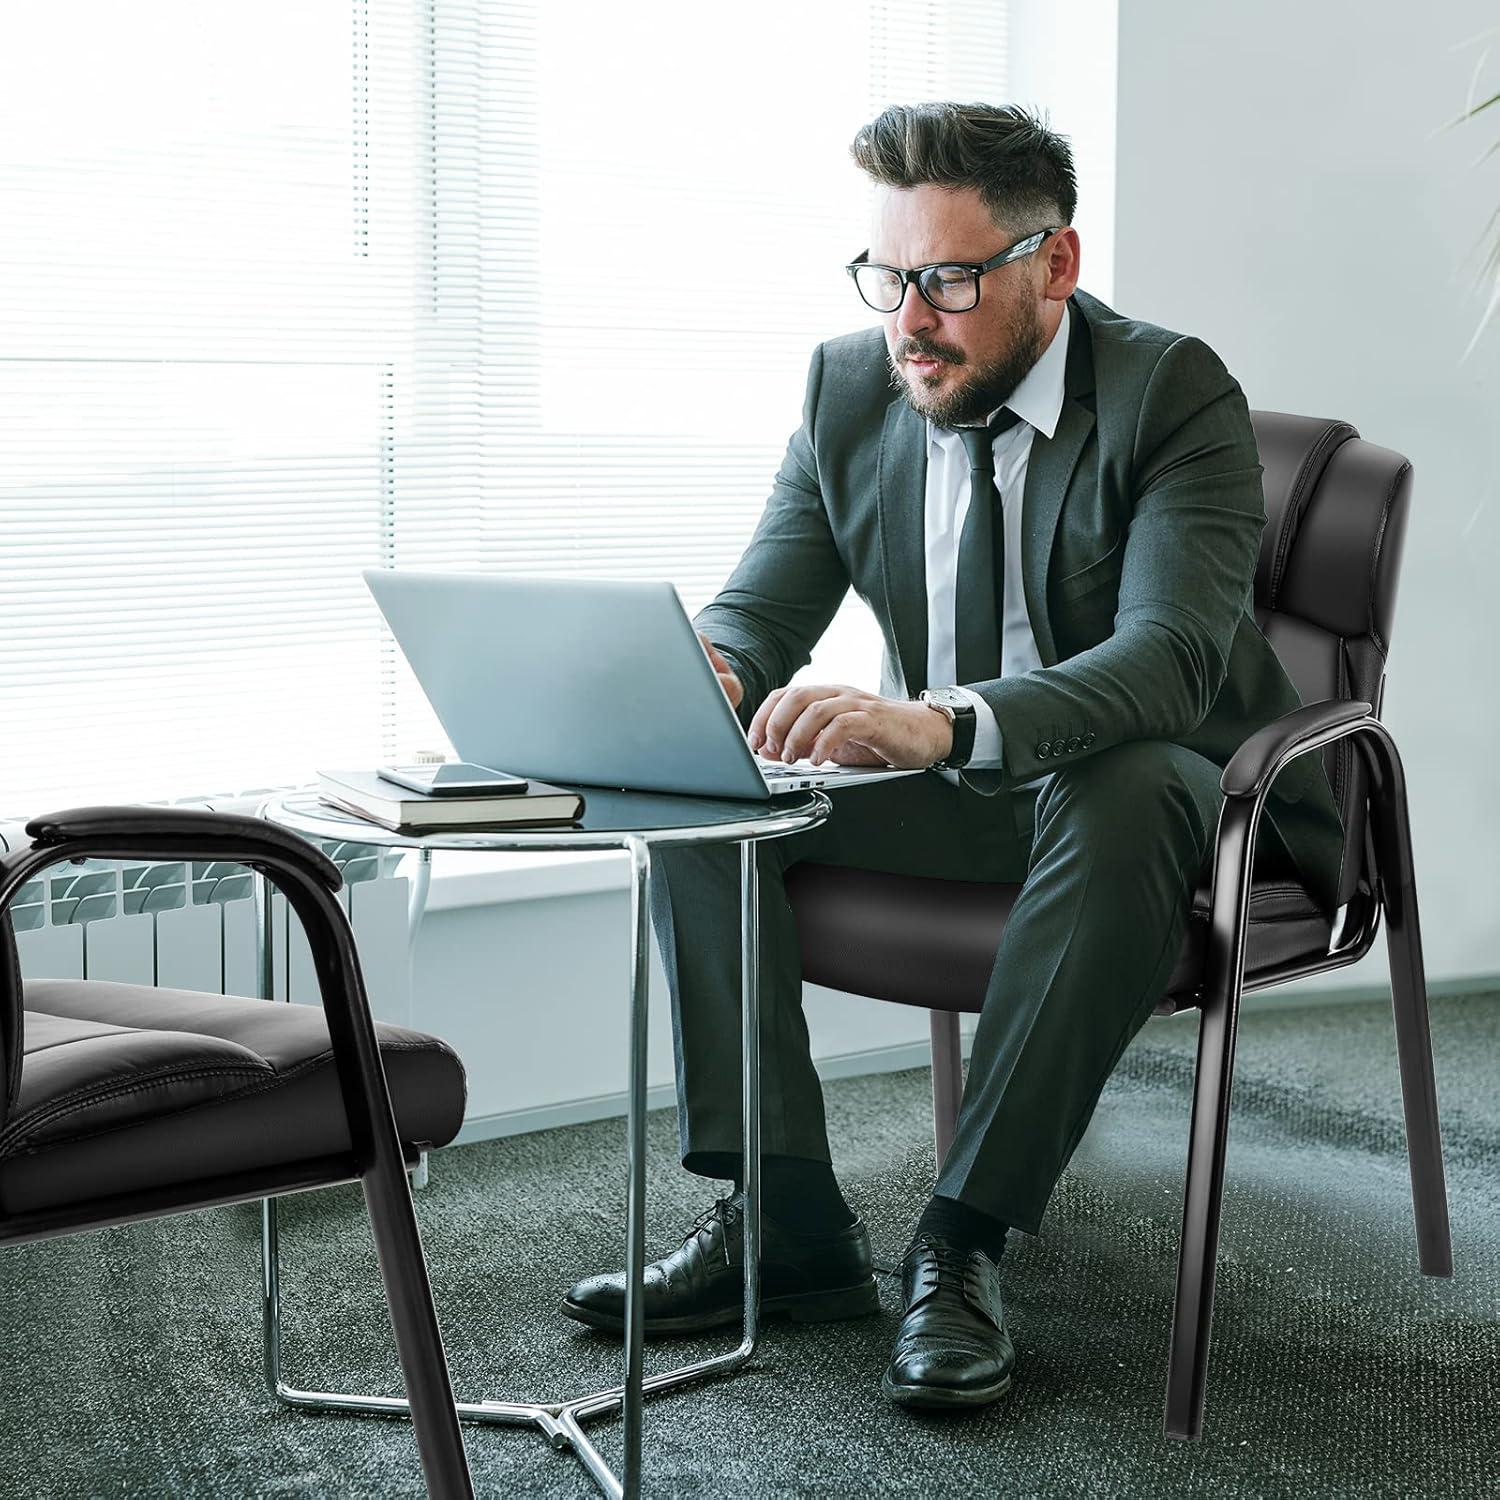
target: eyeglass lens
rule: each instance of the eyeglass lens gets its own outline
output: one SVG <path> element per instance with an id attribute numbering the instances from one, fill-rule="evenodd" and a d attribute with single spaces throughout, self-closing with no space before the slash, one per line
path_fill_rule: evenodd
<path id="1" fill-rule="evenodd" d="M 957 265 L 940 265 L 924 269 L 919 279 L 920 289 L 932 304 L 946 311 L 963 311 L 973 307 L 977 299 L 977 279 L 971 271 Z M 895 310 L 902 302 L 902 279 L 889 269 L 876 265 L 860 266 L 855 274 L 859 292 L 868 305 L 877 311 L 888 312 Z"/>

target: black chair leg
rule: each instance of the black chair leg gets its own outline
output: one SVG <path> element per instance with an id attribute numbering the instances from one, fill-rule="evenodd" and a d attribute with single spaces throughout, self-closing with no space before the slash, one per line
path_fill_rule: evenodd
<path id="1" fill-rule="evenodd" d="M 1232 974 L 1233 993 L 1205 999 L 1200 1027 L 1167 1385 L 1165 1430 L 1168 1437 L 1194 1441 L 1201 1435 L 1218 1246 L 1227 1137 L 1227 1117 L 1234 1047 L 1234 1023 L 1238 1008 L 1239 974 Z"/>
<path id="2" fill-rule="evenodd" d="M 473 1490 L 429 1280 L 406 1173 L 381 1155 L 362 1179 L 389 1310 L 429 1495 L 444 1500 L 471 1500 Z"/>
<path id="3" fill-rule="evenodd" d="M 1447 1199 L 1404 772 L 1393 743 L 1385 736 L 1360 735 L 1357 739 L 1371 768 L 1370 814 L 1386 929 L 1394 1016 L 1420 1268 L 1426 1275 L 1451 1276 L 1453 1271 Z"/>
<path id="4" fill-rule="evenodd" d="M 1205 960 L 1199 1037 L 1165 1407 L 1165 1433 L 1172 1438 L 1194 1441 L 1201 1436 L 1215 1281 L 1235 1042 L 1243 976 L 1255 808 L 1230 798 L 1223 808 L 1218 832 Z"/>
<path id="5" fill-rule="evenodd" d="M 1243 975 L 1243 945 L 1251 854 L 1250 819 L 1260 808 L 1230 798 L 1221 817 L 1215 872 L 1168 1382 L 1165 1429 L 1170 1438 L 1196 1439 L 1201 1433 L 1213 1297 L 1234 1048 Z M 1405 781 L 1398 753 L 1387 731 L 1377 723 L 1352 735 L 1371 772 L 1370 825 L 1384 911 L 1420 1266 L 1427 1275 L 1452 1275 L 1452 1256 Z"/>
<path id="6" fill-rule="evenodd" d="M 936 1172 L 940 1174 L 954 1137 L 963 1089 L 959 1013 L 934 1009 L 930 1010 L 931 1058 Z"/>

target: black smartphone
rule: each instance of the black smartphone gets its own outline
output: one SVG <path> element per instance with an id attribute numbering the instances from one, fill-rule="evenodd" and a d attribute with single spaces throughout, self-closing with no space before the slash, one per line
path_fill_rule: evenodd
<path id="1" fill-rule="evenodd" d="M 379 768 L 377 773 L 380 777 L 410 790 L 437 797 L 488 794 L 524 793 L 530 783 L 525 779 L 470 763 L 455 762 L 451 763 L 432 763 Z"/>

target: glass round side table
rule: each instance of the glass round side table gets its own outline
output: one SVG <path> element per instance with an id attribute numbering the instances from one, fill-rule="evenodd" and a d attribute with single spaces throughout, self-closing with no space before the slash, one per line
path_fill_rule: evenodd
<path id="1" fill-rule="evenodd" d="M 577 823 L 527 827 L 473 827 L 429 833 L 393 832 L 321 802 L 312 790 L 267 799 L 259 815 L 311 840 L 347 841 L 420 852 L 409 904 L 409 941 L 413 942 L 425 908 L 432 850 L 517 851 L 579 851 L 619 849 L 631 854 L 631 972 L 628 1023 L 628 1174 L 624 1384 L 552 1403 L 458 1401 L 459 1416 L 487 1423 L 536 1424 L 556 1447 L 570 1447 L 607 1496 L 635 1496 L 640 1488 L 643 1396 L 713 1374 L 731 1372 L 752 1358 L 759 1334 L 760 1211 L 760 1119 L 758 989 L 758 891 L 754 844 L 815 827 L 827 819 L 833 807 L 826 793 L 811 789 L 756 801 L 584 787 L 585 809 Z M 653 847 L 731 842 L 740 846 L 742 1005 L 742 1089 L 745 1180 L 744 1332 L 737 1349 L 645 1378 L 643 1332 L 646 1057 L 650 950 L 648 892 Z M 301 1390 L 286 1383 L 281 1376 L 276 1199 L 263 1202 L 266 1375 L 272 1391 L 287 1404 L 321 1410 L 363 1410 L 396 1416 L 409 1410 L 404 1399 Z M 581 1428 L 582 1421 L 623 1407 L 625 1456 L 623 1476 L 616 1476 Z M 262 998 L 271 998 L 266 882 L 257 876 L 257 970 Z"/>

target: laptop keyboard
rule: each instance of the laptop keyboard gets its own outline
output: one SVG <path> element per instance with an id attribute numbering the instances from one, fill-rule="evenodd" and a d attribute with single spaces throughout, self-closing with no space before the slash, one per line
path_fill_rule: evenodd
<path id="1" fill-rule="evenodd" d="M 847 767 L 832 763 L 817 763 L 805 758 L 789 763 L 756 756 L 756 761 L 765 776 L 769 778 L 784 777 L 790 775 L 804 776 L 811 772 L 824 775 L 869 768 Z"/>

